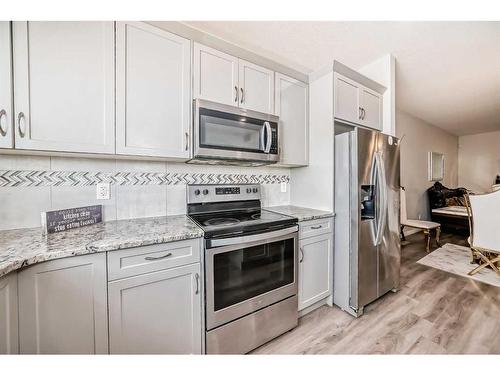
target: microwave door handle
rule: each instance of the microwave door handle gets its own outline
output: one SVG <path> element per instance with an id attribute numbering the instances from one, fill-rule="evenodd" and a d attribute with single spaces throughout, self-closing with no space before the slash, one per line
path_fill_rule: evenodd
<path id="1" fill-rule="evenodd" d="M 272 132 L 270 124 L 268 121 L 265 121 L 264 124 L 266 131 L 267 135 L 266 144 L 264 151 L 264 153 L 269 153 L 270 151 L 271 146 L 272 142 Z"/>
<path id="2" fill-rule="evenodd" d="M 260 133 L 260 150 L 264 152 L 265 152 L 266 146 L 266 129 L 265 125 L 261 128 Z"/>

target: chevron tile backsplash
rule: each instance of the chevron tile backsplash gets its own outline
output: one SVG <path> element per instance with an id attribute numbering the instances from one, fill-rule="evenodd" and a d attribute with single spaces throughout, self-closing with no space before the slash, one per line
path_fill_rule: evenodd
<path id="1" fill-rule="evenodd" d="M 290 178 L 287 174 L 229 174 L 207 173 L 168 173 L 146 172 L 116 172 L 62 171 L 34 170 L 0 170 L 0 187 L 16 187 L 65 186 L 74 187 L 95 185 L 102 182 L 123 186 L 128 185 L 132 186 L 143 185 L 172 185 L 195 184 L 215 184 L 248 183 L 273 184 L 284 182 L 288 183 Z"/>

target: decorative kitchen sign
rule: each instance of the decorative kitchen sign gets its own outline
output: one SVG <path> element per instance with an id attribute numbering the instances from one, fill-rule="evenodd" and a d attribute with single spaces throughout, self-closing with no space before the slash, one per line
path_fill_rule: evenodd
<path id="1" fill-rule="evenodd" d="M 95 206 L 90 206 L 51 211 L 41 213 L 42 227 L 45 234 L 50 233 L 55 233 L 91 225 L 102 222 L 102 205 L 93 205 Z"/>

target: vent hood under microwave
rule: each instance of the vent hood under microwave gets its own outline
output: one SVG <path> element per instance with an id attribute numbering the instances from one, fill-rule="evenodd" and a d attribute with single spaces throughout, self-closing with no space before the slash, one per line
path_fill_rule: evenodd
<path id="1" fill-rule="evenodd" d="M 244 165 L 255 166 L 277 163 L 279 159 L 279 134 L 278 127 L 279 117 L 274 115 L 244 109 L 199 99 L 195 99 L 194 103 L 193 116 L 193 157 L 188 163 Z"/>

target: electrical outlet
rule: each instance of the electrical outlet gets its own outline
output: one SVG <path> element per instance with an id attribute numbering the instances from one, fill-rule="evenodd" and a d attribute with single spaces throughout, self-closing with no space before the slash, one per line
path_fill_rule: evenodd
<path id="1" fill-rule="evenodd" d="M 110 184 L 108 183 L 97 183 L 96 192 L 96 199 L 99 200 L 109 200 L 110 198 Z"/>
<path id="2" fill-rule="evenodd" d="M 285 182 L 281 182 L 281 192 L 284 193 L 287 191 L 287 183 Z"/>

